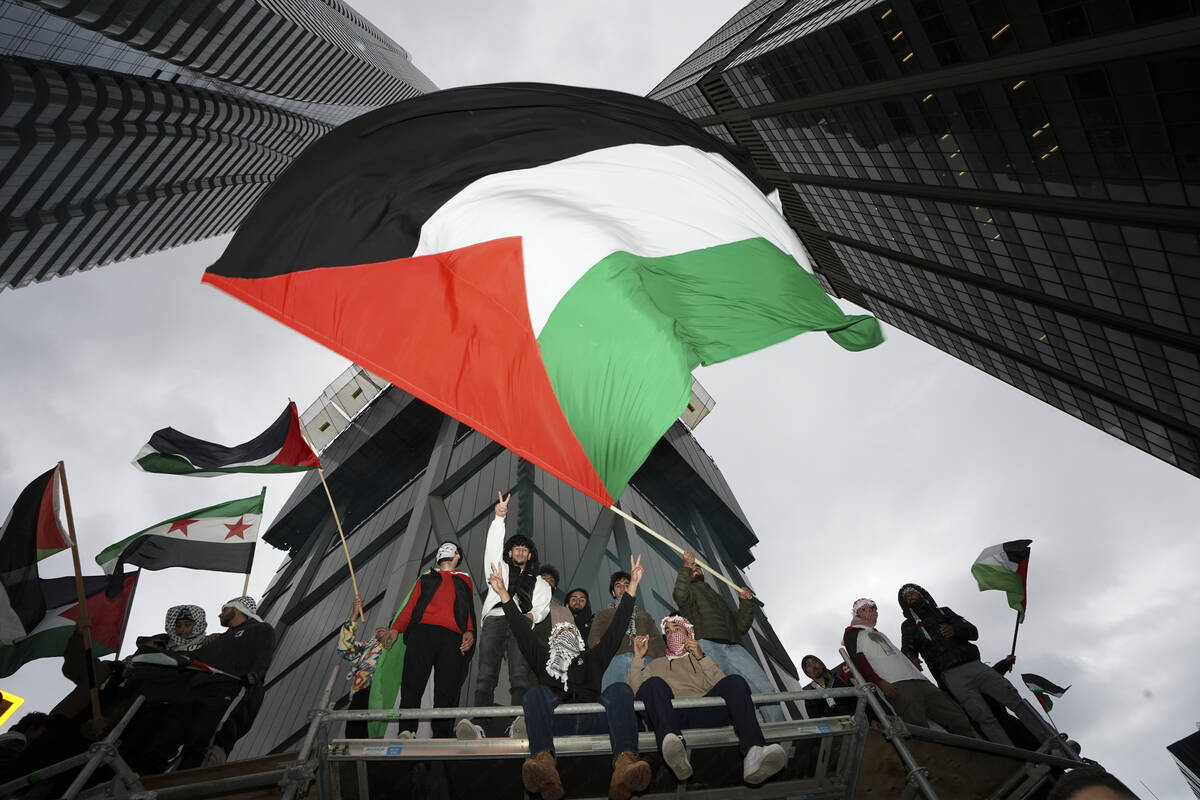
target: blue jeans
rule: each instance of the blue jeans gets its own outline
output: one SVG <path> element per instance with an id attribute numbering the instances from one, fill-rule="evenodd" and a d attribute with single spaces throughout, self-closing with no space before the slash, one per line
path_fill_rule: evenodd
<path id="1" fill-rule="evenodd" d="M 605 715 L 587 714 L 555 715 L 553 710 L 565 701 L 552 689 L 544 685 L 537 685 L 527 691 L 523 700 L 523 706 L 531 754 L 535 755 L 545 750 L 555 753 L 553 737 L 580 734 L 597 733 L 608 730 L 613 758 L 625 751 L 637 752 L 637 722 L 633 707 L 633 691 L 627 683 L 617 683 L 602 691 L 599 702 L 605 709 Z"/>
<path id="2" fill-rule="evenodd" d="M 628 673 L 633 657 L 633 652 L 614 655 L 602 677 L 601 688 L 605 689 L 614 684 L 627 682 Z"/>
<path id="3" fill-rule="evenodd" d="M 741 645 L 721 643 L 701 638 L 700 646 L 703 652 L 714 660 L 726 675 L 741 675 L 749 685 L 753 693 L 772 693 L 777 691 L 758 662 Z M 784 721 L 784 716 L 779 704 L 758 706 L 765 721 L 770 722 Z"/>

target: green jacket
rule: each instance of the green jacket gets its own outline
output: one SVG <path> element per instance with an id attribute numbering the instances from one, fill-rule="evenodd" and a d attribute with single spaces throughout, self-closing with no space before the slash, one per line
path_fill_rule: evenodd
<path id="1" fill-rule="evenodd" d="M 696 638 L 738 643 L 753 624 L 756 605 L 753 600 L 740 599 L 736 615 L 725 600 L 706 582 L 691 582 L 691 569 L 680 567 L 673 592 L 673 598 L 679 609 L 680 614 L 685 617 L 693 624 Z"/>

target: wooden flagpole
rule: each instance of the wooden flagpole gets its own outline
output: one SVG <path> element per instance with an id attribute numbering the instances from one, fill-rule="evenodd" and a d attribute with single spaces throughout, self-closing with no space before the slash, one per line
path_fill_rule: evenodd
<path id="1" fill-rule="evenodd" d="M 317 466 L 317 471 L 321 482 L 328 499 L 339 536 L 344 555 L 346 559 L 355 599 L 361 597 L 346 539 L 339 516 L 321 466 Z M 300 425 L 300 433 L 314 453 L 316 452 L 307 438 L 302 425 Z M 360 609 L 359 618 L 365 621 L 365 615 Z M 294 402 L 290 397 L 289 404 Z"/>
<path id="2" fill-rule="evenodd" d="M 64 462 L 59 460 L 58 467 L 69 533 L 78 601 L 81 609 L 77 625 L 83 641 L 93 721 L 98 725 L 102 719 L 91 637 L 91 621 L 88 613 L 86 593 L 83 582 L 72 509 L 66 476 Z"/>
<path id="3" fill-rule="evenodd" d="M 640 529 L 651 535 L 678 553 L 682 555 L 685 550 L 645 525 L 613 504 L 609 508 L 618 515 L 631 522 Z M 743 587 L 739 586 L 731 580 L 718 572 L 697 557 L 696 564 L 719 580 L 725 583 L 739 593 Z"/>
<path id="4" fill-rule="evenodd" d="M 248 595 L 249 582 L 251 575 L 254 551 L 256 553 L 257 545 L 257 537 L 256 535 L 255 548 L 251 555 L 251 566 L 246 570 L 242 593 L 242 597 Z M 266 486 L 263 486 L 261 496 L 265 511 L 265 498 Z M 261 529 L 261 515 L 260 517 L 260 531 Z"/>

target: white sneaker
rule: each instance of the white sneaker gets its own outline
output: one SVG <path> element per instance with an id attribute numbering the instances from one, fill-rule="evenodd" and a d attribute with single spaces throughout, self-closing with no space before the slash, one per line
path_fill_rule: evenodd
<path id="1" fill-rule="evenodd" d="M 455 727 L 455 734 L 457 739 L 464 740 L 475 740 L 485 738 L 483 729 L 478 725 L 471 723 L 470 720 L 464 718 L 459 720 Z"/>
<path id="2" fill-rule="evenodd" d="M 525 717 L 523 715 L 516 717 L 510 729 L 510 738 L 523 739 L 527 738 L 527 730 L 525 721 Z"/>
<path id="3" fill-rule="evenodd" d="M 414 732 L 409 730 L 403 730 L 399 731 L 396 738 L 403 740 L 411 740 L 416 738 Z"/>
<path id="4" fill-rule="evenodd" d="M 786 765 L 786 752 L 778 743 L 765 746 L 753 746 L 747 753 L 744 759 L 744 780 L 751 785 L 756 785 L 760 784 L 781 770 Z"/>
<path id="5" fill-rule="evenodd" d="M 669 733 L 664 736 L 661 751 L 664 760 L 671 769 L 679 781 L 685 781 L 693 775 L 693 769 L 688 758 L 684 742 L 677 734 Z"/>

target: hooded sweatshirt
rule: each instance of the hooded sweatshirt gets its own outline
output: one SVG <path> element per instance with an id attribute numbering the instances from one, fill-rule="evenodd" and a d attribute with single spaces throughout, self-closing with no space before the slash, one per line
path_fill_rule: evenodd
<path id="1" fill-rule="evenodd" d="M 575 625 L 580 632 L 584 640 L 588 640 L 594 613 L 590 603 L 590 596 L 584 587 L 576 587 L 569 590 L 566 596 L 569 597 L 576 592 L 582 592 L 585 598 L 585 602 L 584 606 L 581 610 L 577 611 L 572 610 Z"/>
<path id="2" fill-rule="evenodd" d="M 972 642 L 978 638 L 977 628 L 947 607 L 938 607 L 930 594 L 920 586 L 909 583 L 899 588 L 898 599 L 904 618 L 901 630 L 901 652 L 910 659 L 920 655 L 935 678 L 947 670 L 966 663 L 980 660 L 980 651 Z M 903 596 L 908 589 L 916 589 L 924 599 L 916 607 L 910 608 L 904 603 Z M 953 630 L 952 637 L 944 637 L 938 627 L 942 624 L 949 624 Z"/>

